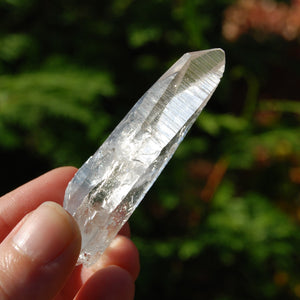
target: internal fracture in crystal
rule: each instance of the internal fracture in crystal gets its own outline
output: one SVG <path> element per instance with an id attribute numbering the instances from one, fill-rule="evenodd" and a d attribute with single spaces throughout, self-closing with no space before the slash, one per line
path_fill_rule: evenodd
<path id="1" fill-rule="evenodd" d="M 80 228 L 82 237 L 82 247 L 78 263 L 82 263 L 88 266 L 96 262 L 141 201 L 146 193 L 159 175 L 202 110 L 218 85 L 223 74 L 225 65 L 225 55 L 221 49 L 212 49 L 210 50 L 186 53 L 164 74 L 158 80 L 141 98 L 134 106 L 93 156 L 88 159 L 78 171 L 70 182 L 66 190 L 64 202 L 65 209 L 74 216 Z"/>

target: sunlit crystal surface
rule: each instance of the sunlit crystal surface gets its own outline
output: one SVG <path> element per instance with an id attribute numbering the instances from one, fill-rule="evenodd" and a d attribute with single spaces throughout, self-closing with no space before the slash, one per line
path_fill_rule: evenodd
<path id="1" fill-rule="evenodd" d="M 82 247 L 79 262 L 88 266 L 94 263 L 104 251 L 138 205 L 171 157 L 191 126 L 199 115 L 219 83 L 224 71 L 225 63 L 225 55 L 221 49 L 213 49 L 209 50 L 187 53 L 180 58 L 142 97 L 129 112 L 94 155 L 90 157 L 78 171 L 70 182 L 65 192 L 64 206 L 74 217 L 78 223 L 82 236 Z"/>

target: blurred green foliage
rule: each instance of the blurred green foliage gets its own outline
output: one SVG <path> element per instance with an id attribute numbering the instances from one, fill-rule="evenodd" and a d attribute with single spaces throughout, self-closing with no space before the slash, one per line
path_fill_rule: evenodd
<path id="1" fill-rule="evenodd" d="M 122 117 L 153 82 L 184 52 L 222 46 L 227 55 L 226 72 L 219 87 L 205 110 L 151 191 L 131 219 L 133 238 L 141 253 L 142 272 L 137 282 L 137 299 L 207 299 L 226 300 L 249 299 L 300 299 L 299 221 L 300 148 L 300 107 L 298 86 L 300 77 L 299 40 L 287 41 L 273 34 L 265 35 L 263 39 L 247 32 L 235 41 L 227 41 L 222 34 L 223 15 L 227 8 L 236 2 L 232 0 L 139 1 L 125 0 L 99 1 L 73 1 L 2 0 L 0 4 L 0 140 L 2 194 L 50 168 L 66 164 L 81 165 L 97 148 Z"/>

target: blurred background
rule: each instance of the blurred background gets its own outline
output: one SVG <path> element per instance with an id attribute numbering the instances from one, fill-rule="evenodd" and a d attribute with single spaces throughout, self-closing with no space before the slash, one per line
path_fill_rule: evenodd
<path id="1" fill-rule="evenodd" d="M 137 100 L 173 62 L 186 52 L 216 47 L 224 48 L 227 56 L 226 71 L 218 89 L 171 161 L 131 219 L 133 238 L 140 251 L 142 269 L 137 284 L 136 299 L 213 299 L 217 300 L 258 299 L 300 299 L 300 128 L 300 80 L 300 1 L 250 0 L 146 0 L 142 1 L 124 0 L 82 1 L 0 0 L 0 123 L 1 195 L 54 167 L 65 165 L 80 166 L 99 146 Z"/>

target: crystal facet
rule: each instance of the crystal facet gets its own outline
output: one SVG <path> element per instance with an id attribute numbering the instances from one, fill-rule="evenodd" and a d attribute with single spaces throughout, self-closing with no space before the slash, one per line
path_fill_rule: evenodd
<path id="1" fill-rule="evenodd" d="M 142 97 L 129 112 L 94 155 L 89 158 L 78 171 L 70 182 L 65 193 L 64 206 L 76 220 L 82 233 L 82 248 L 78 263 L 83 263 L 88 266 L 94 263 L 104 251 L 123 225 L 128 219 L 165 166 L 215 90 L 223 74 L 225 65 L 225 55 L 221 49 L 212 49 L 210 50 L 186 53 L 164 74 L 158 80 Z"/>

